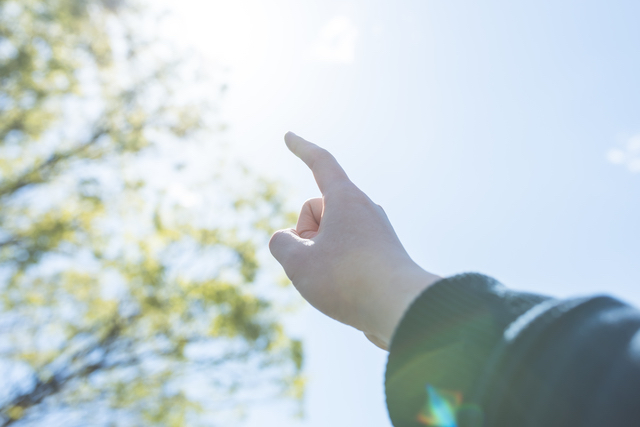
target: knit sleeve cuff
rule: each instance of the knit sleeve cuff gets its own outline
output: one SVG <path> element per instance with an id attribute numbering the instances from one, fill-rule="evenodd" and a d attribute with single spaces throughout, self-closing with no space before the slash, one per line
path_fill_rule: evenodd
<path id="1" fill-rule="evenodd" d="M 534 306 L 551 298 L 543 296 L 509 290 L 494 279 L 480 274 L 467 273 L 440 280 L 418 296 L 406 311 L 396 330 L 392 339 L 385 377 L 386 398 L 390 417 L 395 427 L 431 426 L 455 426 L 455 414 L 462 410 L 473 411 L 473 406 L 467 397 L 478 380 L 492 352 L 501 341 L 505 330 L 520 316 Z"/>

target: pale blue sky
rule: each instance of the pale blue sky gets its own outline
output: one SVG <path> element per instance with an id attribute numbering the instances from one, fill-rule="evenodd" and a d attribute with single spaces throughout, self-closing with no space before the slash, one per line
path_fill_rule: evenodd
<path id="1" fill-rule="evenodd" d="M 174 38 L 193 45 L 207 57 L 212 70 L 222 62 L 230 88 L 220 108 L 231 129 L 225 137 L 248 163 L 287 184 L 292 208 L 318 193 L 311 175 L 300 161 L 287 152 L 281 137 L 289 129 L 333 151 L 355 183 L 385 208 L 408 251 L 421 266 L 441 276 L 474 270 L 492 275 L 512 287 L 559 296 L 609 292 L 640 305 L 640 139 L 633 138 L 640 133 L 640 4 L 636 1 L 553 1 L 533 2 L 449 0 L 270 1 L 244 0 L 225 1 L 167 0 L 175 10 Z M 305 307 L 293 323 L 306 342 L 309 383 L 305 421 L 287 420 L 288 412 L 278 406 L 265 408 L 251 416 L 246 426 L 316 427 L 341 426 L 388 427 L 382 382 L 386 355 L 356 332 Z"/>

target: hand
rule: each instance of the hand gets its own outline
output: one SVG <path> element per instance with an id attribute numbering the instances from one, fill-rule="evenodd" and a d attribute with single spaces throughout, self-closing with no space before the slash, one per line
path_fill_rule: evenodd
<path id="1" fill-rule="evenodd" d="M 375 344 L 386 350 L 396 326 L 408 306 L 419 293 L 440 278 L 421 269 L 408 255 L 394 231 L 383 209 L 353 184 L 335 158 L 327 151 L 290 132 L 285 135 L 285 141 L 289 149 L 306 163 L 313 173 L 323 197 L 310 199 L 303 205 L 296 228 L 277 231 L 268 244 L 273 255 L 283 266 L 287 275 L 304 298 L 320 311 L 337 320 L 361 330 Z"/>

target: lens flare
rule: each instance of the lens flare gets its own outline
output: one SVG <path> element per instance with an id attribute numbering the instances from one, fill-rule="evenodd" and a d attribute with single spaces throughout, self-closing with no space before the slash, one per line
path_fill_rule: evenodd
<path id="1" fill-rule="evenodd" d="M 432 386 L 427 384 L 426 388 L 427 398 L 424 406 L 418 416 L 417 421 L 426 426 L 441 427 L 458 427 L 456 420 L 456 413 L 461 404 L 462 398 L 460 393 L 439 390 Z"/>

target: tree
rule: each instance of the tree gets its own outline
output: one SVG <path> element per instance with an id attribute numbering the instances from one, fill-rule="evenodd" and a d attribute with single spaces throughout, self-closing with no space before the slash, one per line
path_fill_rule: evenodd
<path id="1" fill-rule="evenodd" d="M 175 59 L 175 52 L 153 38 L 152 23 L 145 20 L 140 6 L 121 0 L 0 0 L 0 365 L 10 374 L 6 383 L 12 385 L 0 398 L 0 425 L 6 426 L 63 416 L 65 425 L 73 425 L 72 416 L 82 416 L 82 425 L 215 425 L 225 411 L 251 399 L 285 394 L 299 399 L 303 390 L 301 342 L 288 337 L 278 317 L 277 302 L 286 297 L 260 265 L 261 252 L 270 233 L 290 221 L 277 185 L 211 157 L 211 174 L 195 175 L 189 165 L 215 153 L 219 146 L 201 142 L 211 140 L 213 109 L 196 96 L 194 69 Z"/>

